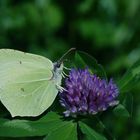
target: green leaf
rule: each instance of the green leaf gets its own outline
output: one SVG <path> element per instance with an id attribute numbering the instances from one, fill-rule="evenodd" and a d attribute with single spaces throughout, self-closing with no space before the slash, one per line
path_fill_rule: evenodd
<path id="1" fill-rule="evenodd" d="M 120 104 L 116 107 L 115 107 L 113 111 L 116 116 L 123 117 L 130 117 L 130 115 L 127 109 L 121 104 Z"/>
<path id="2" fill-rule="evenodd" d="M 0 121 L 0 137 L 18 137 L 35 136 L 43 136 L 54 130 L 62 125 L 63 125 L 63 121 L 60 118 L 60 116 L 53 112 L 51 112 L 47 114 L 47 115 L 40 119 L 36 121 L 23 120 L 19 120 L 15 119 L 16 120 L 10 120 L 1 118 Z"/>
<path id="3" fill-rule="evenodd" d="M 92 72 L 103 78 L 106 78 L 106 76 L 107 78 L 106 73 L 104 69 L 101 65 L 97 63 L 97 60 L 90 55 L 86 53 L 81 51 L 77 51 L 77 53 L 75 55 L 75 61 L 76 67 L 84 68 L 88 67 L 91 71 L 92 69 Z"/>
<path id="4" fill-rule="evenodd" d="M 77 51 L 75 54 L 75 58 L 76 66 L 78 67 L 85 68 L 87 65 L 84 61 L 83 59 Z"/>
<path id="5" fill-rule="evenodd" d="M 131 67 L 130 67 L 123 77 L 122 77 L 118 83 L 119 87 L 121 92 L 125 92 L 128 91 L 133 88 L 140 79 L 140 59 Z"/>
<path id="6" fill-rule="evenodd" d="M 82 132 L 84 132 L 82 133 L 86 135 L 87 140 L 107 140 L 105 137 L 95 131 L 84 123 L 83 122 L 79 122 L 79 126 L 80 126 Z"/>
<path id="7" fill-rule="evenodd" d="M 122 104 L 123 104 L 128 111 L 131 117 L 132 117 L 133 111 L 133 98 L 132 94 L 128 93 L 127 92 L 125 99 L 124 99 Z"/>
<path id="8" fill-rule="evenodd" d="M 53 131 L 48 134 L 44 139 L 45 140 L 77 140 L 77 127 L 76 123 L 70 122 L 63 122 L 63 125 L 58 128 L 57 128 Z"/>

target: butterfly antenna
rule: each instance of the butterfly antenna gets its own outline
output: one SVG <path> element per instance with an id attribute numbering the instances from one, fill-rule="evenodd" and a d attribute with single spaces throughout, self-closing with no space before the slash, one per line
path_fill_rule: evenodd
<path id="1" fill-rule="evenodd" d="M 62 65 L 61 64 L 64 60 L 65 57 L 71 53 L 71 52 L 76 50 L 76 48 L 72 48 L 68 50 L 57 62 L 58 65 Z"/>

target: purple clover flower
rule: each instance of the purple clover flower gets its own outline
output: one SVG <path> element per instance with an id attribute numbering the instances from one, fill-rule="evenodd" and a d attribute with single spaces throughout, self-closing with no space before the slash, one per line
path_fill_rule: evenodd
<path id="1" fill-rule="evenodd" d="M 102 111 L 104 111 L 110 106 L 114 106 L 118 104 L 119 102 L 117 99 L 119 91 L 117 86 L 111 78 L 109 82 L 108 82 L 105 80 L 100 78 L 96 75 L 95 74 L 91 74 L 88 69 L 83 69 L 85 70 L 79 69 L 72 69 L 70 72 L 69 76 L 66 80 L 65 82 L 66 86 L 66 91 L 64 91 L 61 93 L 60 94 L 60 102 L 63 107 L 65 107 L 66 111 L 64 113 L 66 117 L 71 116 L 84 115 L 88 114 L 92 114 L 92 115 Z"/>

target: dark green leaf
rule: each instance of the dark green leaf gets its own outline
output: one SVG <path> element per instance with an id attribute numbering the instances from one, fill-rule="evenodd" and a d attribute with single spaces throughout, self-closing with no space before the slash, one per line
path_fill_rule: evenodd
<path id="1" fill-rule="evenodd" d="M 64 124 L 63 123 L 60 118 L 60 116 L 53 112 L 51 112 L 39 120 L 35 121 L 21 120 L 16 120 L 18 119 L 13 120 L 3 119 L 1 117 L 0 122 L 0 137 L 17 137 L 34 136 L 43 136 L 47 134 L 57 128 Z"/>
<path id="2" fill-rule="evenodd" d="M 132 94 L 128 93 L 127 92 L 125 99 L 124 99 L 122 104 L 123 104 L 128 111 L 131 116 L 132 116 L 133 110 L 133 98 Z"/>
<path id="3" fill-rule="evenodd" d="M 88 126 L 84 123 L 83 122 L 79 122 L 79 125 L 81 129 L 82 133 L 86 135 L 87 140 L 107 140 L 104 136 L 98 133 L 94 130 Z"/>
<path id="4" fill-rule="evenodd" d="M 75 54 L 75 61 L 76 67 L 84 68 L 88 67 L 91 71 L 92 69 L 92 72 L 103 78 L 106 78 L 106 73 L 104 69 L 101 65 L 97 63 L 97 60 L 88 54 L 84 52 L 80 51 L 76 51 L 78 52 Z"/>
<path id="5" fill-rule="evenodd" d="M 44 139 L 45 140 L 77 140 L 77 127 L 76 123 L 70 122 L 63 122 L 63 125 L 59 126 L 61 127 L 58 127 L 53 131 L 47 135 Z"/>
<path id="6" fill-rule="evenodd" d="M 85 68 L 87 65 L 79 54 L 79 53 L 76 52 L 75 54 L 75 58 L 76 66 L 81 68 Z"/>
<path id="7" fill-rule="evenodd" d="M 121 104 L 120 104 L 116 107 L 115 107 L 113 111 L 116 116 L 125 117 L 130 117 L 130 115 L 127 109 Z"/>
<path id="8" fill-rule="evenodd" d="M 140 79 L 140 59 L 131 67 L 130 68 L 122 78 L 122 80 L 121 78 L 118 84 L 121 92 L 125 92 L 128 91 L 133 88 Z"/>

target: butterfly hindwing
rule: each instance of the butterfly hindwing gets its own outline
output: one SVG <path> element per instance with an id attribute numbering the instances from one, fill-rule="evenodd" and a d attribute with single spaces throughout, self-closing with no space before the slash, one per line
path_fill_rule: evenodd
<path id="1" fill-rule="evenodd" d="M 37 116 L 44 112 L 53 102 L 56 96 L 58 91 L 52 81 L 44 81 L 40 82 L 40 81 L 38 82 L 27 83 L 13 84 L 8 84 L 1 92 L 1 100 L 2 102 L 11 113 L 12 116 Z"/>

